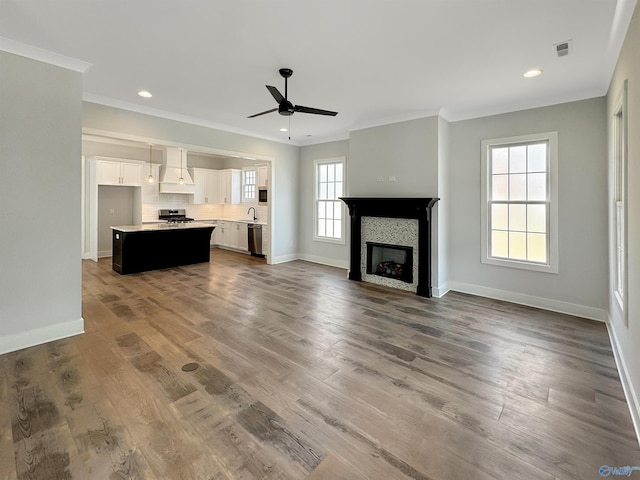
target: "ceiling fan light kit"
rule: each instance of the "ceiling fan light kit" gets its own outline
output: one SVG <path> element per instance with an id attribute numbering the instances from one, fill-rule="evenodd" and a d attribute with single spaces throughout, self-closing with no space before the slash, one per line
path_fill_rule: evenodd
<path id="1" fill-rule="evenodd" d="M 312 114 L 331 116 L 336 116 L 338 112 L 292 104 L 288 99 L 288 78 L 292 76 L 294 70 L 287 68 L 278 69 L 280 74 L 285 80 L 285 95 L 283 96 L 276 87 L 266 85 L 266 87 L 278 104 L 277 108 L 270 109 L 266 111 L 251 115 L 247 118 L 252 118 L 277 111 L 281 115 L 286 116 L 290 116 L 297 112 Z"/>

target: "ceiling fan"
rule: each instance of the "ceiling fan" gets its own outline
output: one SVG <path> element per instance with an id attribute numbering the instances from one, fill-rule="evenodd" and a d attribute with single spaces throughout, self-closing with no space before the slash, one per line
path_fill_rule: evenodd
<path id="1" fill-rule="evenodd" d="M 331 111 L 298 105 L 294 105 L 287 99 L 288 93 L 287 82 L 288 78 L 292 76 L 293 70 L 286 68 L 278 69 L 280 74 L 285 80 L 285 93 L 284 98 L 276 87 L 265 85 L 278 104 L 278 107 L 259 113 L 250 116 L 247 118 L 252 118 L 276 111 L 281 115 L 286 116 L 290 116 L 297 112 L 322 115 L 336 116 L 338 112 Z"/>

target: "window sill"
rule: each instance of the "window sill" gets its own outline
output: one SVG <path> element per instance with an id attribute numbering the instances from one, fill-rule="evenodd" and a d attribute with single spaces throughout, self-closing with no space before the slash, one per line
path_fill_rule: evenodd
<path id="1" fill-rule="evenodd" d="M 501 259 L 485 257 L 481 259 L 481 263 L 491 265 L 539 272 L 555 274 L 559 273 L 558 265 L 551 264 L 547 265 L 543 264 L 538 264 L 515 260 Z"/>
<path id="2" fill-rule="evenodd" d="M 347 243 L 346 242 L 345 238 L 337 239 L 330 238 L 326 237 L 319 237 L 314 235 L 314 236 L 313 240 L 317 242 L 323 243 L 327 243 L 340 245 L 344 245 Z"/>

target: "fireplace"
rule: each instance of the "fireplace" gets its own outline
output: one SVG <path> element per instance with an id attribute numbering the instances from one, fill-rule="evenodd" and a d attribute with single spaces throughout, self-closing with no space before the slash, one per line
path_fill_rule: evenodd
<path id="1" fill-rule="evenodd" d="M 386 198 L 364 197 L 344 197 L 340 199 L 348 206 L 351 222 L 350 259 L 349 278 L 358 281 L 363 280 L 412 291 L 421 296 L 432 297 L 431 272 L 431 224 L 432 208 L 439 199 L 435 198 Z M 366 260 L 368 249 L 366 242 L 408 247 L 412 248 L 412 280 L 383 277 L 369 271 L 376 266 L 370 266 Z M 407 268 L 406 264 L 402 269 L 404 273 Z"/>
<path id="2" fill-rule="evenodd" d="M 367 268 L 366 273 L 394 279 L 408 283 L 413 283 L 413 247 L 372 242 L 366 242 L 367 248 L 366 262 Z"/>

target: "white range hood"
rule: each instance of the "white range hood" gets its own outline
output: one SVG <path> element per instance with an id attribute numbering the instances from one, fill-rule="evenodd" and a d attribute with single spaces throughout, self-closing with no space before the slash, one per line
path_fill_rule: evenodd
<path id="1" fill-rule="evenodd" d="M 159 193 L 168 193 L 189 194 L 191 195 L 195 193 L 195 185 L 187 169 L 186 158 L 188 152 L 184 149 L 173 147 L 165 147 L 166 166 L 161 170 L 159 188 Z M 179 184 L 181 178 L 183 179 L 183 183 Z"/>

